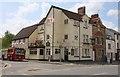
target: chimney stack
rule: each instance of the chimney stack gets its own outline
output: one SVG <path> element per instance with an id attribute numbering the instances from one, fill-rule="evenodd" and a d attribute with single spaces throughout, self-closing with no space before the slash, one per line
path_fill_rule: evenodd
<path id="1" fill-rule="evenodd" d="M 87 14 L 86 13 L 85 9 L 86 11 L 85 6 L 82 7 L 78 8 L 78 14 L 83 15 Z"/>
<path id="2" fill-rule="evenodd" d="M 95 14 L 91 15 L 91 18 L 99 18 L 99 15 L 98 14 Z"/>

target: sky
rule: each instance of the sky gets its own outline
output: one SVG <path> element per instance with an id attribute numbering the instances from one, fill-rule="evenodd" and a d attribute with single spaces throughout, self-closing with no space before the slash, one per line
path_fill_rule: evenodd
<path id="1" fill-rule="evenodd" d="M 5 31 L 7 31 L 7 30 L 14 34 L 17 34 L 21 29 L 25 27 L 30 26 L 39 22 L 40 22 L 41 19 L 46 16 L 47 13 L 51 6 L 52 5 L 60 7 L 77 13 L 77 9 L 82 6 L 85 6 L 86 8 L 86 13 L 89 17 L 93 14 L 94 14 L 98 13 L 104 25 L 107 27 L 115 30 L 118 31 L 118 0 L 99 0 L 99 2 L 95 0 L 83 0 L 85 1 L 79 0 L 70 0 L 72 1 L 66 0 L 34 0 L 30 0 L 32 1 L 26 0 L 1 0 L 0 3 L 0 28 L 1 26 L 0 33 L 0 37 L 3 37 Z"/>

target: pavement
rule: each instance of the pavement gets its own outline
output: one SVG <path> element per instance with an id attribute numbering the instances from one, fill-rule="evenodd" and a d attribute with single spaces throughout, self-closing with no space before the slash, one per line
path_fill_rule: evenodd
<path id="1" fill-rule="evenodd" d="M 32 60 L 24 60 L 24 62 L 35 62 L 39 63 L 52 64 L 75 64 L 88 65 L 119 65 L 120 63 L 120 61 L 113 61 L 111 64 L 106 62 L 94 61 L 87 61 L 73 62 L 68 62 L 70 61 L 66 62 L 54 61 L 49 61 L 51 62 L 47 61 L 46 61 Z"/>

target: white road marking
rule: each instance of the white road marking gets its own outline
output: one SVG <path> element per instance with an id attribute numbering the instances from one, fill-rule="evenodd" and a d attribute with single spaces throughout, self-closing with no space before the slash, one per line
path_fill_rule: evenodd
<path id="1" fill-rule="evenodd" d="M 22 73 L 22 75 L 28 75 L 30 74 Z"/>
<path id="2" fill-rule="evenodd" d="M 95 74 L 91 74 L 94 75 L 108 75 L 108 73 L 97 73 Z"/>

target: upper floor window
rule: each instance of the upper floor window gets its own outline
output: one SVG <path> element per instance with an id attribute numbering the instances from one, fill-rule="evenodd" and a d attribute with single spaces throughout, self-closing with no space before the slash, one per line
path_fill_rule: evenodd
<path id="1" fill-rule="evenodd" d="M 88 28 L 88 22 L 86 21 L 83 22 L 83 27 L 86 28 Z"/>
<path id="2" fill-rule="evenodd" d="M 51 36 L 47 35 L 47 39 L 51 38 L 49 37 Z"/>
<path id="3" fill-rule="evenodd" d="M 111 49 L 111 45 L 112 44 L 108 43 L 108 49 Z"/>
<path id="4" fill-rule="evenodd" d="M 25 39 L 23 39 L 23 43 L 25 43 Z"/>
<path id="5" fill-rule="evenodd" d="M 117 41 L 119 39 L 119 35 L 117 35 Z"/>
<path id="6" fill-rule="evenodd" d="M 74 22 L 73 26 L 79 27 L 79 22 L 74 20 Z"/>
<path id="7" fill-rule="evenodd" d="M 95 39 L 95 44 L 98 44 L 98 40 L 99 41 L 97 36 Z"/>
<path id="8" fill-rule="evenodd" d="M 117 49 L 119 49 L 119 43 L 117 43 Z"/>
<path id="9" fill-rule="evenodd" d="M 68 35 L 64 35 L 64 39 L 68 39 Z"/>
<path id="10" fill-rule="evenodd" d="M 40 31 L 44 30 L 42 26 L 40 29 Z"/>
<path id="11" fill-rule="evenodd" d="M 100 45 L 103 45 L 103 38 L 100 38 Z"/>
<path id="12" fill-rule="evenodd" d="M 84 43 L 88 43 L 89 37 L 88 35 L 83 35 L 83 41 Z"/>
<path id="13" fill-rule="evenodd" d="M 68 19 L 65 19 L 64 22 L 64 24 L 68 24 Z"/>

